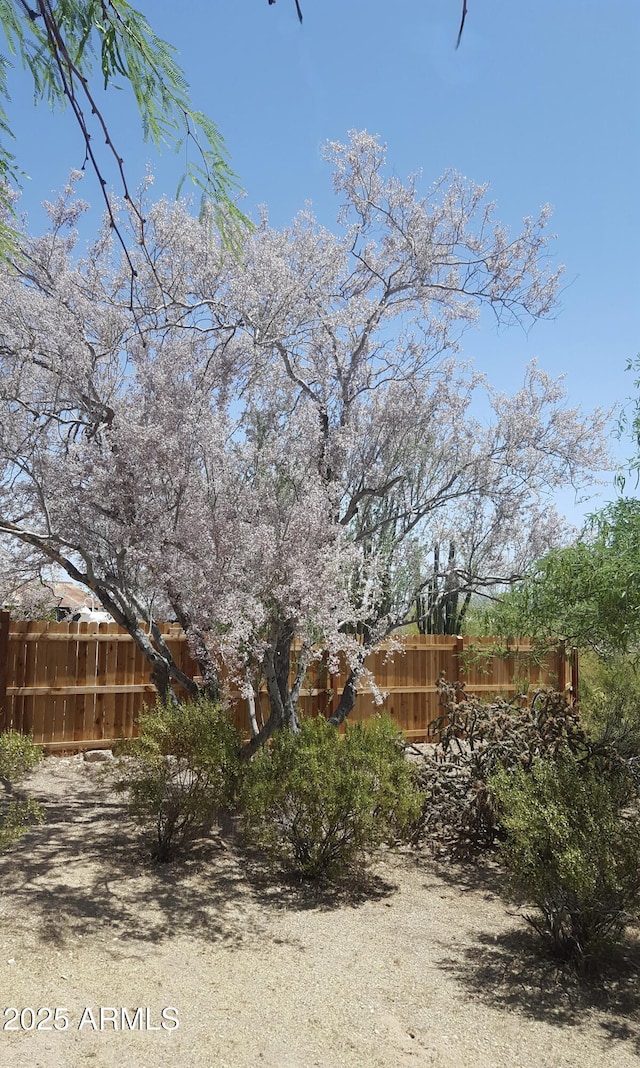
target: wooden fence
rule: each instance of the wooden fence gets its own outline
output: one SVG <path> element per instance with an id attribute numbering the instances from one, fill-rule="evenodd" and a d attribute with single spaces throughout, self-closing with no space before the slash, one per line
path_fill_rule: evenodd
<path id="1" fill-rule="evenodd" d="M 154 702 L 155 689 L 149 680 L 149 666 L 128 633 L 116 624 L 29 622 L 11 620 L 8 613 L 0 613 L 0 731 L 12 728 L 32 736 L 50 750 L 71 750 L 107 746 L 117 738 L 136 736 L 138 716 L 144 705 Z M 529 686 L 577 687 L 577 661 L 575 654 L 568 659 L 562 644 L 541 666 L 531 661 L 529 644 L 521 642 L 510 656 L 477 657 L 474 652 L 495 645 L 496 639 L 440 636 L 411 636 L 405 639 L 403 651 L 392 653 L 384 646 L 367 657 L 366 665 L 387 697 L 383 706 L 411 740 L 425 740 L 429 735 L 429 723 L 439 715 L 437 680 L 443 673 L 448 680 L 465 682 L 467 691 L 484 697 L 498 693 L 511 697 L 522 688 L 524 680 Z M 325 714 L 336 706 L 347 676 L 346 666 L 339 674 L 330 674 L 325 660 L 311 665 L 300 697 L 303 714 Z M 165 625 L 161 628 L 177 664 L 190 675 L 196 672 L 183 631 L 176 625 Z M 365 720 L 380 710 L 370 689 L 363 685 L 349 720 Z M 236 725 L 245 733 L 249 732 L 247 700 L 231 694 Z M 266 715 L 268 706 L 266 693 L 261 693 L 258 712 Z"/>

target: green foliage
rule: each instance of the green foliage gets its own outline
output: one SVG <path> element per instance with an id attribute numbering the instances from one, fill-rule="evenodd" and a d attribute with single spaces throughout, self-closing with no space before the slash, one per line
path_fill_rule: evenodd
<path id="1" fill-rule="evenodd" d="M 584 654 L 580 661 L 580 707 L 585 724 L 591 736 L 615 747 L 622 756 L 640 758 L 640 667 L 632 658 L 620 656 L 605 661 L 592 654 Z"/>
<path id="2" fill-rule="evenodd" d="M 495 660 L 513 660 L 516 672 L 511 681 L 518 692 L 526 692 L 530 687 L 530 681 L 527 672 L 533 667 L 548 665 L 550 656 L 557 647 L 557 642 L 534 643 L 531 647 L 521 648 L 518 643 L 510 640 L 495 640 L 490 644 L 478 644 L 472 639 L 460 654 L 459 659 L 460 669 L 464 672 L 474 671 L 487 676 L 493 676 Z M 524 674 L 518 675 L 518 670 L 523 670 Z"/>
<path id="3" fill-rule="evenodd" d="M 0 809 L 0 851 L 4 850 L 18 839 L 34 821 L 42 822 L 43 816 L 41 806 L 31 798 L 11 798 L 13 784 L 20 781 L 42 758 L 42 750 L 34 744 L 31 738 L 14 731 L 0 733 L 0 783 L 4 796 Z"/>
<path id="4" fill-rule="evenodd" d="M 601 655 L 609 656 L 636 651 L 640 642 L 640 500 L 622 498 L 591 517 L 575 545 L 551 552 L 538 563 L 529 577 L 498 601 L 484 618 L 486 630 L 503 635 L 529 635 L 536 638 L 565 638 L 575 645 L 596 650 Z"/>
<path id="5" fill-rule="evenodd" d="M 367 724 L 348 724 L 343 737 L 321 717 L 303 720 L 298 734 L 280 730 L 270 746 L 255 755 L 247 770 L 243 787 L 243 813 L 247 837 L 266 849 L 270 856 L 303 879 L 339 878 L 364 863 L 368 855 L 385 843 L 391 844 L 407 835 L 420 810 L 420 799 L 414 785 L 414 773 L 398 743 L 397 727 L 386 716 Z"/>
<path id="6" fill-rule="evenodd" d="M 238 771 L 239 736 L 225 712 L 204 696 L 184 705 L 158 705 L 140 717 L 141 738 L 120 744 L 119 755 L 124 756 L 115 789 L 128 792 L 132 815 L 147 830 L 153 833 L 155 840 L 153 851 L 158 861 L 167 861 L 178 849 L 187 847 L 197 836 L 209 831 L 219 812 L 233 800 Z"/>
<path id="7" fill-rule="evenodd" d="M 12 845 L 25 833 L 34 822 L 42 822 L 44 817 L 40 804 L 31 798 L 12 800 L 7 803 L 0 814 L 0 853 Z"/>
<path id="8" fill-rule="evenodd" d="M 439 741 L 434 751 L 426 750 L 418 764 L 420 784 L 425 798 L 422 818 L 416 834 L 424 834 L 459 853 L 490 847 L 501 832 L 501 816 L 496 807 L 490 784 L 491 776 L 499 769 L 518 768 L 529 774 L 537 760 L 567 751 L 585 757 L 595 754 L 594 747 L 587 735 L 576 712 L 567 702 L 565 695 L 540 690 L 531 695 L 528 705 L 521 707 L 521 702 L 510 703 L 501 698 L 485 703 L 473 695 L 465 695 L 462 689 L 440 680 L 440 701 L 444 713 L 430 726 L 439 732 Z M 601 758 L 610 765 L 617 764 L 616 756 L 605 750 Z"/>
<path id="9" fill-rule="evenodd" d="M 70 107 L 84 137 L 87 160 L 104 186 L 96 145 L 105 141 L 122 179 L 128 197 L 122 161 L 112 141 L 109 129 L 90 83 L 97 60 L 105 88 L 123 78 L 130 84 L 142 122 L 144 137 L 158 146 L 169 144 L 178 152 L 188 143 L 194 149 L 187 165 L 187 174 L 213 203 L 221 227 L 232 238 L 238 225 L 248 223 L 231 198 L 238 185 L 227 161 L 223 141 L 215 124 L 191 105 L 185 75 L 176 61 L 176 49 L 156 35 L 142 13 L 123 0 L 68 0 L 55 4 L 47 0 L 31 7 L 20 0 L 0 0 L 0 21 L 9 55 L 17 57 L 32 76 L 35 102 L 46 101 L 51 106 Z M 11 65 L 6 56 L 0 56 L 0 180 L 19 182 L 22 175 L 5 141 L 13 135 L 1 100 L 8 100 L 7 68 Z M 6 242 L 7 231 L 4 223 L 2 236 Z"/>
<path id="10" fill-rule="evenodd" d="M 498 770 L 490 780 L 490 788 L 500 808 L 506 839 L 500 849 L 509 873 L 509 892 L 535 905 L 539 913 L 525 917 L 540 935 L 549 940 L 554 955 L 582 966 L 589 964 L 605 946 L 618 940 L 640 904 L 640 821 L 623 813 L 619 779 L 610 779 L 595 762 L 575 760 L 568 752 L 558 759 L 537 761 L 529 773 L 519 768 Z"/>
<path id="11" fill-rule="evenodd" d="M 635 396 L 629 400 L 620 413 L 617 430 L 617 436 L 621 438 L 629 433 L 635 448 L 635 454 L 628 462 L 628 472 L 635 475 L 636 489 L 640 478 L 640 353 L 633 358 L 628 360 L 625 370 L 635 373 L 636 377 L 633 384 L 636 392 Z M 620 492 L 624 493 L 626 482 L 626 475 L 624 470 L 619 470 L 614 480 Z"/>
<path id="12" fill-rule="evenodd" d="M 0 781 L 11 783 L 19 781 L 42 759 L 42 749 L 34 744 L 32 738 L 11 730 L 0 734 Z"/>

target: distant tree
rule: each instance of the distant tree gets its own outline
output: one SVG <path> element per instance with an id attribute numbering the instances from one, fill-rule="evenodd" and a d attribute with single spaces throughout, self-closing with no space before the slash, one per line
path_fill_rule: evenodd
<path id="1" fill-rule="evenodd" d="M 131 307 L 130 277 L 107 226 L 81 262 L 75 262 L 73 225 L 80 209 L 71 191 L 50 206 L 51 232 L 22 240 L 20 257 L 0 274 L 0 532 L 92 589 L 109 613 L 130 631 L 148 658 L 160 693 L 168 696 L 174 685 L 216 693 L 223 668 L 246 692 L 255 673 L 265 678 L 272 711 L 255 744 L 286 723 L 296 729 L 299 688 L 314 657 L 345 655 L 351 672 L 332 721 L 341 721 L 353 706 L 368 651 L 402 625 L 417 597 L 431 584 L 433 546 L 456 544 L 452 581 L 462 591 L 503 583 L 557 543 L 563 527 L 547 499 L 559 485 L 588 483 L 606 460 L 601 413 L 586 417 L 566 406 L 562 387 L 532 364 L 514 396 L 494 392 L 456 356 L 461 333 L 485 304 L 504 322 L 546 315 L 552 309 L 559 277 L 546 269 L 546 211 L 513 236 L 495 222 L 483 188 L 450 174 L 422 196 L 415 182 L 385 176 L 384 149 L 372 135 L 354 132 L 349 143 L 328 145 L 340 207 L 340 232 L 330 233 L 306 209 L 283 231 L 270 228 L 266 219 L 245 239 L 241 260 L 212 243 L 210 228 L 177 204 L 143 205 L 129 217 L 132 233 L 129 256 L 136 270 Z M 182 623 L 198 665 L 197 679 L 183 676 L 155 623 L 168 615 Z M 146 256 L 137 247 L 140 213 L 146 218 Z M 478 420 L 471 409 L 478 394 L 484 397 L 488 417 Z"/>

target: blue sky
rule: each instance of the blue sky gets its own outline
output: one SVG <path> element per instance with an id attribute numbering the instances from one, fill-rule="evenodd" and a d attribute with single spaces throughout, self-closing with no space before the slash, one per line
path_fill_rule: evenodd
<path id="1" fill-rule="evenodd" d="M 344 140 L 350 128 L 365 128 L 387 142 L 389 163 L 399 176 L 422 169 L 425 186 L 449 167 L 490 186 L 499 220 L 513 227 L 548 201 L 553 206 L 554 262 L 566 264 L 565 287 L 558 316 L 526 333 L 516 328 L 497 333 L 489 318 L 465 338 L 464 351 L 498 388 L 517 389 L 525 364 L 535 355 L 544 369 L 565 376 L 570 402 L 586 408 L 619 404 L 632 390 L 632 376 L 624 371 L 626 361 L 640 350 L 639 257 L 640 223 L 638 121 L 640 98 L 640 7 L 635 0 L 541 0 L 527 5 L 508 0 L 470 4 L 460 50 L 453 50 L 460 17 L 460 0 L 405 0 L 394 5 L 377 0 L 302 0 L 304 25 L 297 24 L 294 0 L 190 1 L 179 14 L 170 0 L 137 1 L 156 31 L 177 47 L 195 105 L 219 122 L 233 166 L 248 194 L 243 206 L 250 215 L 264 202 L 274 225 L 283 225 L 310 199 L 321 221 L 330 226 L 336 217 L 330 171 L 319 153 L 325 140 Z M 28 78 L 17 71 L 10 81 L 17 156 L 29 176 L 22 204 L 36 220 L 38 202 L 64 183 L 70 167 L 82 164 L 83 150 L 71 116 L 32 108 Z M 133 185 L 141 179 L 149 162 L 156 174 L 156 194 L 174 194 L 185 161 L 167 152 L 160 156 L 144 142 L 126 89 L 106 97 L 106 112 Z M 568 496 L 561 502 L 575 522 L 588 507 Z M 98 210 L 98 192 L 87 179 L 82 192 Z M 619 457 L 629 452 L 629 445 L 612 443 Z"/>

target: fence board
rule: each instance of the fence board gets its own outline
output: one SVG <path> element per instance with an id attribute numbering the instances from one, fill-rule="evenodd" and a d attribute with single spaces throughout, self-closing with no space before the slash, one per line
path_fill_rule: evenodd
<path id="1" fill-rule="evenodd" d="M 8 709 L 6 691 L 8 681 L 9 639 L 9 634 L 10 616 L 8 612 L 0 611 L 0 731 L 7 730 L 8 721 Z"/>
<path id="2" fill-rule="evenodd" d="M 0 728 L 33 732 L 34 740 L 53 749 L 108 745 L 119 737 L 134 737 L 143 705 L 153 703 L 155 693 L 144 656 L 127 633 L 115 624 L 29 622 L 10 620 L 5 612 L 0 617 Z M 365 679 L 349 719 L 358 723 L 386 710 L 411 740 L 430 738 L 429 724 L 439 716 L 437 678 L 465 682 L 466 690 L 487 698 L 498 693 L 513 697 L 521 685 L 565 685 L 570 674 L 574 695 L 577 688 L 577 658 L 573 654 L 570 665 L 563 647 L 539 665 L 525 662 L 529 646 L 525 641 L 507 657 L 493 657 L 485 663 L 475 653 L 495 647 L 495 639 L 446 636 L 411 636 L 405 640 L 402 651 L 382 646 L 370 654 L 365 663 L 385 696 L 382 705 L 376 703 L 376 693 Z M 326 655 L 311 664 L 301 692 L 300 707 L 303 715 L 326 715 L 336 708 L 349 674 L 347 663 L 340 660 L 337 671 L 330 673 Z M 197 673 L 184 633 L 175 625 L 162 625 L 164 637 L 179 666 L 189 675 Z M 239 694 L 230 692 L 234 720 L 241 731 L 248 733 L 248 701 Z M 256 697 L 257 720 L 268 715 L 268 699 L 264 688 Z"/>
<path id="3" fill-rule="evenodd" d="M 55 688 L 57 662 L 56 653 L 64 647 L 40 640 L 27 648 L 34 650 L 34 669 L 32 679 L 37 683 L 35 687 L 24 686 L 23 695 L 31 698 L 32 718 L 31 728 L 35 736 L 42 736 L 46 730 L 51 732 L 53 739 L 57 734 L 57 719 L 59 712 L 57 699 L 49 700 L 47 691 Z"/>
<path id="4" fill-rule="evenodd" d="M 92 725 L 93 715 L 93 708 L 89 711 L 83 687 L 90 683 L 95 677 L 95 663 L 97 648 L 96 644 L 88 640 L 95 631 L 95 625 L 84 622 L 80 622 L 76 630 L 77 642 L 77 675 L 78 689 L 77 694 L 73 700 L 73 740 L 80 740 L 94 737 Z"/>
<path id="5" fill-rule="evenodd" d="M 136 673 L 136 648 L 135 643 L 131 642 L 123 647 L 125 651 L 124 676 L 124 685 L 127 689 L 122 700 L 124 711 L 122 725 L 122 732 L 125 737 L 133 737 L 135 720 L 135 699 L 134 694 L 128 687 L 135 685 Z"/>

